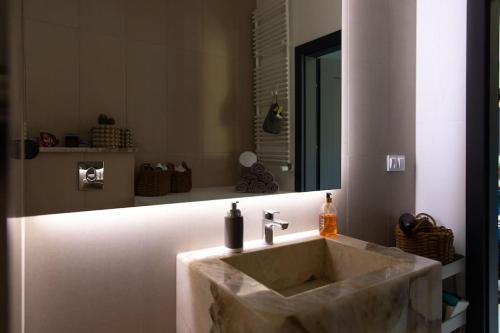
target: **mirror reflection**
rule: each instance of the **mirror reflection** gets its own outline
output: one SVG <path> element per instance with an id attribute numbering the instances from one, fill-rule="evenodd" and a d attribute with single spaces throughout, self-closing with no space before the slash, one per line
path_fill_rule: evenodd
<path id="1" fill-rule="evenodd" d="M 107 6 L 102 2 L 82 1 L 73 10 L 63 3 L 53 8 L 28 1 L 23 9 L 22 64 L 23 68 L 24 112 L 15 125 L 19 133 L 12 138 L 24 160 L 24 215 L 31 215 L 228 198 L 340 187 L 340 74 L 330 82 L 322 81 L 321 106 L 300 110 L 303 123 L 315 124 L 315 128 L 297 130 L 300 142 L 305 148 L 297 154 L 294 89 L 298 83 L 294 82 L 295 65 L 291 56 L 295 51 L 287 2 L 245 0 L 237 1 L 183 1 L 165 0 L 146 5 L 141 1 L 128 1 L 125 5 Z M 324 64 L 332 62 L 334 71 L 340 71 L 340 40 L 334 52 L 315 57 Z M 314 135 L 319 141 L 310 140 Z"/>
<path id="2" fill-rule="evenodd" d="M 336 32 L 307 43 L 296 48 L 296 142 L 296 191 L 303 191 L 326 190 L 340 188 L 341 166 L 341 39 L 340 32 Z"/>

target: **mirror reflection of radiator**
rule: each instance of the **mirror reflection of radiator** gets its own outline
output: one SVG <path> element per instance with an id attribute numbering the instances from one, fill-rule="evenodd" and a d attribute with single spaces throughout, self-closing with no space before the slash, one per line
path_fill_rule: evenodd
<path id="1" fill-rule="evenodd" d="M 290 132 L 290 110 L 289 45 L 289 0 L 264 0 L 252 14 L 253 26 L 253 54 L 255 61 L 255 67 L 253 73 L 254 104 L 256 108 L 256 113 L 254 121 L 254 135 L 257 156 L 261 162 L 275 164 L 290 167 L 291 161 Z M 270 134 L 263 131 L 262 126 L 265 118 L 273 101 L 273 94 L 276 90 L 278 94 L 277 103 L 284 107 L 284 112 L 280 134 Z"/>

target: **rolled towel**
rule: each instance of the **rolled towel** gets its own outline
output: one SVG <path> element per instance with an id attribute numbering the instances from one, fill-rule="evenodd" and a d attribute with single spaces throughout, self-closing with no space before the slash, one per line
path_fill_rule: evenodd
<path id="1" fill-rule="evenodd" d="M 249 192 L 254 193 L 265 193 L 266 191 L 266 186 L 263 182 L 259 181 L 254 181 L 250 183 L 249 188 Z"/>
<path id="2" fill-rule="evenodd" d="M 274 181 L 274 177 L 269 171 L 265 171 L 264 173 L 258 175 L 258 179 L 266 184 L 268 184 Z"/>
<path id="3" fill-rule="evenodd" d="M 237 184 L 235 189 L 236 191 L 237 192 L 244 193 L 248 192 L 249 188 L 249 183 L 243 180 L 240 180 Z"/>
<path id="4" fill-rule="evenodd" d="M 258 175 L 264 173 L 266 170 L 263 164 L 256 162 L 258 163 L 254 163 L 251 167 L 251 172 L 256 175 Z"/>
<path id="5" fill-rule="evenodd" d="M 266 185 L 266 193 L 275 193 L 279 190 L 279 186 L 277 182 L 273 181 L 267 184 Z"/>
<path id="6" fill-rule="evenodd" d="M 255 175 L 251 173 L 249 173 L 245 174 L 242 178 L 242 180 L 246 181 L 248 183 L 252 183 L 250 182 L 254 181 L 258 180 L 256 175 Z"/>

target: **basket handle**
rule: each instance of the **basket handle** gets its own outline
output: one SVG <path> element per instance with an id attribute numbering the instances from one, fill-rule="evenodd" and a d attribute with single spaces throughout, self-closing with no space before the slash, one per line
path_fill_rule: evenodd
<path id="1" fill-rule="evenodd" d="M 418 221 L 416 225 L 412 230 L 412 232 L 414 232 L 418 230 L 421 225 L 423 225 L 424 222 L 429 221 L 433 224 L 434 227 L 438 226 L 437 225 L 434 218 L 430 215 L 425 213 L 420 213 L 416 215 L 416 220 Z"/>

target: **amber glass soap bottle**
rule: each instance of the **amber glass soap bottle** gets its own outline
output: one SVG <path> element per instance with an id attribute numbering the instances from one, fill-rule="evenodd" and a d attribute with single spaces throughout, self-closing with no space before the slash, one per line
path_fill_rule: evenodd
<path id="1" fill-rule="evenodd" d="M 333 203 L 332 197 L 332 193 L 326 193 L 326 198 L 325 202 L 322 206 L 319 218 L 319 227 L 320 235 L 328 237 L 337 235 L 337 211 Z"/>

